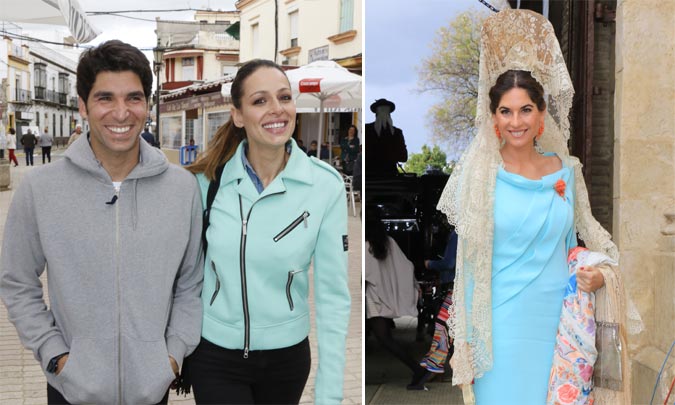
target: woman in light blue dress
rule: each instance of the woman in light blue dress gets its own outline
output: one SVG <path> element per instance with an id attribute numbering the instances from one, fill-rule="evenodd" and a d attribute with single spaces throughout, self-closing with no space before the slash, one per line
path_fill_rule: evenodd
<path id="1" fill-rule="evenodd" d="M 453 170 L 438 205 L 458 233 L 457 263 L 448 333 L 454 340 L 454 353 L 450 363 L 453 370 L 453 384 L 461 386 L 465 399 L 481 405 L 501 404 L 538 405 L 546 403 L 557 330 L 568 273 L 566 260 L 568 249 L 577 245 L 577 234 L 588 248 L 617 260 L 618 252 L 609 235 L 593 218 L 579 160 L 569 155 L 568 142 L 570 134 L 569 113 L 574 97 L 574 89 L 553 28 L 546 18 L 532 11 L 506 9 L 487 18 L 482 26 L 476 118 L 477 134 Z M 587 268 L 578 275 L 578 287 L 584 291 L 595 291 L 604 285 L 605 279 L 599 269 Z"/>
<path id="2" fill-rule="evenodd" d="M 568 278 L 567 251 L 577 245 L 574 229 L 574 178 L 572 170 L 554 153 L 540 153 L 537 149 L 537 138 L 543 136 L 546 106 L 543 88 L 528 71 L 510 70 L 500 75 L 490 92 L 490 109 L 493 117 L 495 133 L 501 143 L 500 154 L 503 162 L 497 170 L 494 197 L 494 227 L 491 282 L 492 312 L 492 340 L 493 362 L 492 368 L 475 381 L 475 393 L 478 404 L 541 404 L 545 402 L 562 302 Z M 580 276 L 584 280 L 582 288 L 592 292 L 603 286 L 603 278 L 599 270 L 592 268 Z"/>
<path id="3" fill-rule="evenodd" d="M 465 400 L 475 400 L 478 405 L 540 405 L 546 402 L 557 331 L 567 279 L 567 251 L 577 245 L 577 233 L 588 248 L 616 259 L 618 252 L 609 235 L 592 216 L 580 162 L 569 154 L 569 112 L 572 105 L 574 90 L 553 28 L 546 18 L 532 11 L 506 9 L 487 18 L 482 28 L 476 119 L 477 134 L 453 170 L 437 206 L 457 229 L 458 247 L 449 332 L 454 341 L 454 354 L 450 361 L 453 372 L 453 385 L 461 385 Z M 578 274 L 579 288 L 584 291 L 596 291 L 606 280 L 598 269 L 588 268 Z"/>

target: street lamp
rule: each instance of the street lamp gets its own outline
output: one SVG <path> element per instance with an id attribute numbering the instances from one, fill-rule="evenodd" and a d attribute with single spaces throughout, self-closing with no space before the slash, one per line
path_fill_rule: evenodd
<path id="1" fill-rule="evenodd" d="M 160 105 L 159 107 L 160 102 L 161 80 L 160 76 L 163 63 L 163 56 L 165 49 L 160 46 L 159 36 L 157 42 L 157 46 L 153 50 L 154 60 L 153 64 L 157 82 L 156 87 L 156 101 L 155 105 L 156 111 L 156 125 L 155 134 L 156 138 L 155 141 L 158 147 L 161 147 L 160 140 Z"/>

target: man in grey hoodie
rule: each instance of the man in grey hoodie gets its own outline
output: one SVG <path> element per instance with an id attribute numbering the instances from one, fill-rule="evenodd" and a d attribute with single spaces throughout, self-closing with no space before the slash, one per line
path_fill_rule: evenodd
<path id="1" fill-rule="evenodd" d="M 167 402 L 169 386 L 176 377 L 185 356 L 191 353 L 200 340 L 202 312 L 200 294 L 203 276 L 201 246 L 202 206 L 197 182 L 189 172 L 168 163 L 162 152 L 138 140 L 147 116 L 152 77 L 148 59 L 137 49 L 114 39 L 84 52 L 77 68 L 77 86 L 80 114 L 90 122 L 90 133 L 81 137 L 65 152 L 64 157 L 48 167 L 40 167 L 26 175 L 14 196 L 6 222 L 0 273 L 0 295 L 24 345 L 33 351 L 47 378 L 48 403 L 104 403 L 147 404 Z M 45 305 L 40 277 L 46 266 L 50 306 Z"/>

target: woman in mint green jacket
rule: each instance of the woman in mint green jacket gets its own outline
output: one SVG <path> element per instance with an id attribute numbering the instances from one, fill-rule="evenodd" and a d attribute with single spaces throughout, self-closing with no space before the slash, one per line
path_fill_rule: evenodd
<path id="1" fill-rule="evenodd" d="M 350 298 L 347 283 L 347 205 L 342 177 L 330 166 L 303 153 L 291 137 L 295 127 L 296 112 L 289 82 L 282 69 L 270 60 L 252 60 L 240 68 L 232 84 L 231 92 L 233 106 L 230 121 L 217 132 L 205 156 L 190 168 L 200 182 L 205 211 L 205 277 L 202 298 L 204 311 L 202 341 L 190 359 L 190 377 L 197 403 L 244 404 L 272 403 L 298 404 L 310 370 L 310 353 L 308 339 L 310 325 L 309 284 L 313 282 L 319 360 L 316 381 L 315 400 L 317 404 L 339 404 L 342 398 L 345 344 L 350 308 Z M 313 275 L 308 273 L 313 258 Z"/>

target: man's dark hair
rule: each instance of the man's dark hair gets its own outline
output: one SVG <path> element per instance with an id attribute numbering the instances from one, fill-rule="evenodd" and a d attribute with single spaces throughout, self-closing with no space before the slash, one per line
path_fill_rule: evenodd
<path id="1" fill-rule="evenodd" d="M 90 92 L 99 73 L 108 71 L 115 72 L 131 71 L 137 75 L 141 82 L 146 100 L 150 98 L 153 79 L 149 61 L 141 51 L 133 46 L 118 40 L 111 40 L 103 43 L 82 53 L 77 69 L 77 84 L 76 84 L 78 96 L 86 103 Z"/>

